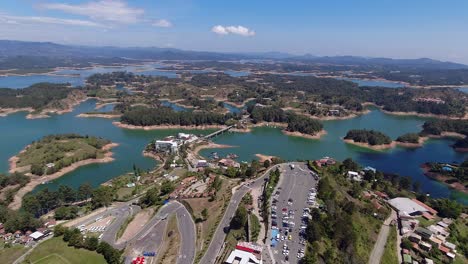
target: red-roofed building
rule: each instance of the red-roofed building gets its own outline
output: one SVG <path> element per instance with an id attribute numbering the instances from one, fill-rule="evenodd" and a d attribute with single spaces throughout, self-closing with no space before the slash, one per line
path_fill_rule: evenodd
<path id="1" fill-rule="evenodd" d="M 434 209 L 422 202 L 416 199 L 412 199 L 413 201 L 423 207 L 427 210 L 433 215 L 437 215 L 438 212 Z"/>
<path id="2" fill-rule="evenodd" d="M 384 193 L 379 191 L 375 191 L 375 194 L 381 198 L 383 199 L 387 199 L 389 198 L 387 194 Z"/>
<path id="3" fill-rule="evenodd" d="M 438 247 L 440 251 L 444 252 L 446 255 L 446 253 L 450 253 L 450 249 L 441 245 Z"/>
<path id="4" fill-rule="evenodd" d="M 376 199 L 372 199 L 372 201 L 371 201 L 375 209 L 379 210 L 383 207 L 382 206 Z"/>
<path id="5" fill-rule="evenodd" d="M 428 220 L 431 220 L 435 218 L 435 216 L 433 216 L 433 215 L 426 212 L 425 211 L 422 215 L 422 217 Z"/>

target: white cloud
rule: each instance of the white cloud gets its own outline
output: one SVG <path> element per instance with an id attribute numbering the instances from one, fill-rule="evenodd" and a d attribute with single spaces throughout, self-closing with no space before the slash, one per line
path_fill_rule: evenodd
<path id="1" fill-rule="evenodd" d="M 247 37 L 249 36 L 253 36 L 256 34 L 255 31 L 251 30 L 250 29 L 239 25 L 237 26 L 228 26 L 216 25 L 210 30 L 213 32 L 217 34 L 222 35 L 235 34 Z"/>
<path id="2" fill-rule="evenodd" d="M 78 5 L 57 3 L 49 3 L 40 5 L 40 7 L 51 10 L 56 10 L 72 14 L 86 16 L 94 20 L 105 21 L 127 24 L 137 23 L 141 18 L 144 13 L 143 9 L 129 7 L 126 2 L 119 0 L 101 0 L 96 2 L 90 2 Z"/>
<path id="3" fill-rule="evenodd" d="M 13 16 L 0 14 L 0 21 L 4 23 L 11 24 L 35 24 L 39 23 L 44 24 L 54 24 L 63 25 L 76 26 L 97 27 L 105 27 L 104 25 L 90 21 L 85 20 L 69 19 L 65 19 L 50 17 L 28 16 Z"/>
<path id="4" fill-rule="evenodd" d="M 171 22 L 165 19 L 159 19 L 161 20 L 154 21 L 152 24 L 152 26 L 159 27 L 163 27 L 168 28 L 166 27 L 171 27 L 173 26 Z"/>

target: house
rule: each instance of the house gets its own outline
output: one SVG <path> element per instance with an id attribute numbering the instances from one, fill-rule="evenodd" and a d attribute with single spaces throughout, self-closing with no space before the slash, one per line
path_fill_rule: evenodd
<path id="1" fill-rule="evenodd" d="M 429 242 L 433 244 L 433 245 L 438 247 L 439 246 L 442 244 L 442 241 L 439 239 L 433 236 L 429 238 Z"/>
<path id="2" fill-rule="evenodd" d="M 367 191 L 363 191 L 362 193 L 362 197 L 366 199 L 368 199 L 372 197 L 371 193 Z"/>
<path id="3" fill-rule="evenodd" d="M 361 176 L 358 172 L 352 171 L 348 171 L 347 174 L 348 179 L 355 181 L 361 181 L 362 179 L 361 180 Z"/>
<path id="4" fill-rule="evenodd" d="M 204 168 L 209 166 L 209 163 L 205 160 L 198 160 L 197 165 L 196 163 L 196 168 Z"/>
<path id="5" fill-rule="evenodd" d="M 450 249 L 441 245 L 438 247 L 439 250 L 446 254 L 449 253 L 450 253 Z"/>
<path id="6" fill-rule="evenodd" d="M 412 262 L 412 257 L 410 255 L 406 254 L 404 254 L 403 257 L 403 261 L 404 263 L 408 263 L 411 264 Z"/>
<path id="7" fill-rule="evenodd" d="M 426 264 L 434 264 L 434 261 L 432 259 L 426 258 L 425 257 L 424 262 Z"/>
<path id="8" fill-rule="evenodd" d="M 19 238 L 23 233 L 19 230 L 18 230 L 14 233 L 14 237 L 16 238 Z"/>
<path id="9" fill-rule="evenodd" d="M 422 238 L 426 239 L 430 239 L 433 233 L 429 230 L 425 228 L 421 227 L 419 227 L 414 231 L 418 234 L 421 235 Z"/>
<path id="10" fill-rule="evenodd" d="M 419 243 L 421 240 L 421 236 L 413 233 L 409 235 L 408 239 L 412 242 Z"/>
<path id="11" fill-rule="evenodd" d="M 12 233 L 8 233 L 4 235 L 4 239 L 7 240 L 11 240 L 13 238 L 13 234 Z"/>
<path id="12" fill-rule="evenodd" d="M 376 173 L 376 169 L 372 167 L 368 166 L 367 166 L 362 170 L 367 171 L 373 171 L 371 172 Z"/>
<path id="13" fill-rule="evenodd" d="M 422 214 L 422 217 L 428 220 L 431 220 L 435 218 L 436 217 L 431 214 L 426 212 Z"/>
<path id="14" fill-rule="evenodd" d="M 422 241 L 419 244 L 420 248 L 427 251 L 430 251 L 432 247 L 432 245 L 426 242 Z"/>
<path id="15" fill-rule="evenodd" d="M 233 159 L 229 159 L 226 158 L 222 159 L 218 162 L 218 164 L 219 166 L 229 168 L 227 167 L 240 168 L 240 164 L 234 160 Z"/>
<path id="16" fill-rule="evenodd" d="M 447 241 L 448 242 L 444 242 L 443 245 L 453 251 L 456 249 L 456 245 L 452 243 Z"/>
<path id="17" fill-rule="evenodd" d="M 386 200 L 389 198 L 387 194 L 379 191 L 375 191 L 374 193 L 379 197 Z"/>

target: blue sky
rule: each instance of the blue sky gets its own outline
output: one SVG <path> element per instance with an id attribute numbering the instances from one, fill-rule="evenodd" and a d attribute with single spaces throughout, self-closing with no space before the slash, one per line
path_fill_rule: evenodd
<path id="1" fill-rule="evenodd" d="M 1 0 L 0 5 L 0 39 L 10 39 L 54 42 L 67 44 L 129 46 L 147 46 L 170 47 L 193 50 L 238 52 L 278 51 L 300 54 L 308 53 L 316 55 L 353 55 L 378 57 L 411 58 L 426 57 L 468 63 L 468 1 L 400 0 L 303 0 L 292 1 L 276 0 L 233 0 L 191 0 L 68 0 L 64 1 L 48 0 Z"/>

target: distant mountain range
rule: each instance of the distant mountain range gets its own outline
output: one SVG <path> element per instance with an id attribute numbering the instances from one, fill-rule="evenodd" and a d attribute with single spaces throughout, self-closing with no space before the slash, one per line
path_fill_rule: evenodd
<path id="1" fill-rule="evenodd" d="M 421 69 L 468 69 L 467 65 L 457 63 L 440 61 L 426 58 L 416 59 L 371 58 L 352 56 L 341 56 L 321 57 L 308 54 L 299 56 L 279 52 L 235 53 L 208 52 L 200 51 L 190 51 L 171 48 L 145 47 L 117 47 L 107 46 L 103 47 L 81 46 L 65 45 L 48 42 L 29 42 L 9 40 L 0 40 L 0 57 L 16 57 L 20 56 L 33 57 L 78 58 L 124 58 L 128 60 L 221 60 L 236 60 L 259 59 L 279 60 L 289 62 L 299 62 L 316 64 L 349 65 L 377 67 L 393 67 Z"/>

